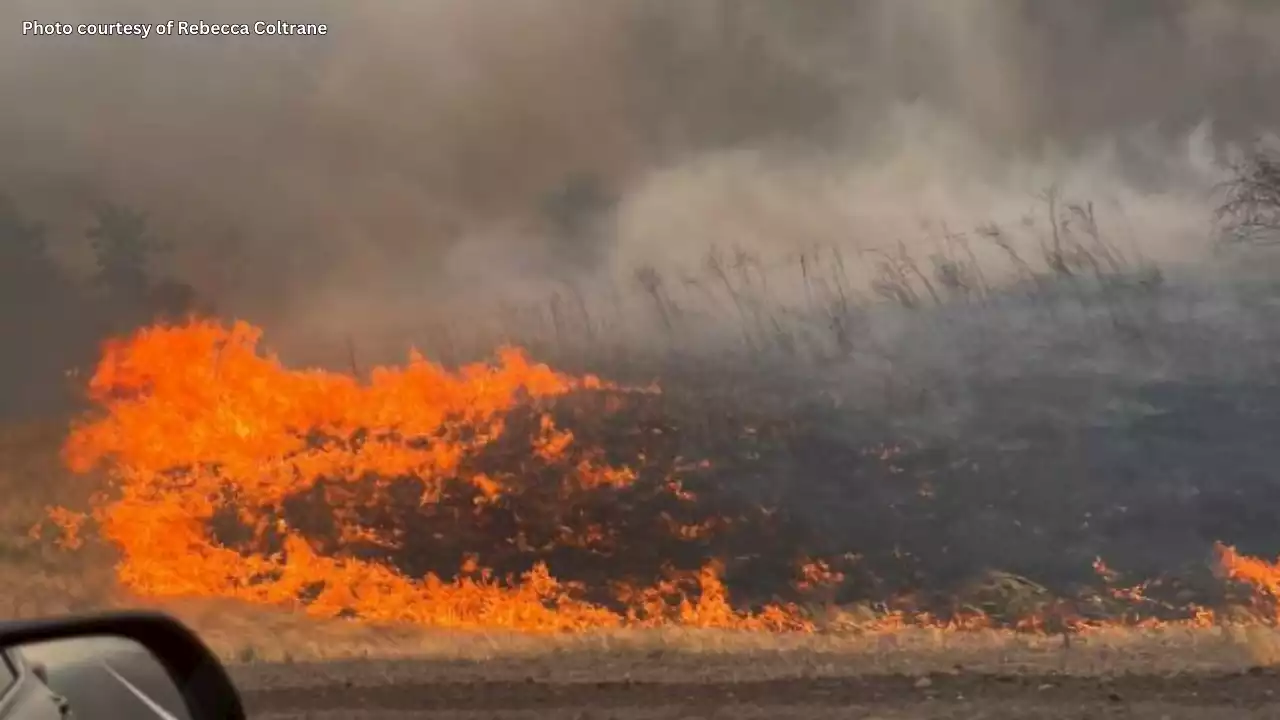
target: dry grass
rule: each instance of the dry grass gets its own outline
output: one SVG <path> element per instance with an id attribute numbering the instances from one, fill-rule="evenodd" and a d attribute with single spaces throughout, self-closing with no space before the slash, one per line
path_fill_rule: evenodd
<path id="1" fill-rule="evenodd" d="M 1155 630 L 1102 630 L 1074 638 L 1069 648 L 1061 638 L 992 631 L 957 633 L 926 629 L 879 633 L 772 634 L 672 628 L 551 635 L 433 631 L 419 628 L 378 626 L 346 620 L 319 620 L 281 611 L 206 599 L 148 602 L 124 595 L 112 582 L 110 550 L 91 543 L 72 553 L 27 536 L 49 504 L 83 507 L 95 486 L 91 480 L 69 476 L 60 466 L 56 452 L 64 428 L 49 426 L 7 427 L 0 435 L 0 486 L 5 492 L 0 568 L 6 591 L 0 595 L 0 614 L 14 619 L 125 606 L 160 607 L 188 622 L 228 663 L 240 667 L 246 683 L 298 684 L 330 682 L 335 674 L 384 682 L 391 673 L 412 673 L 416 679 L 542 679 L 550 681 L 584 681 L 614 678 L 693 681 L 886 673 L 947 672 L 959 667 L 975 671 L 1097 673 L 1128 671 L 1157 672 L 1235 669 L 1280 662 L 1280 631 L 1263 627 L 1174 628 Z M 328 660 L 324 674 L 304 665 Z M 420 663 L 389 662 L 416 658 Z"/>
<path id="2" fill-rule="evenodd" d="M 1280 637 L 1273 629 L 1261 629 L 1248 640 L 1220 628 L 1193 630 L 1113 630 L 1081 638 L 1065 649 L 1059 639 L 999 632 L 945 633 L 917 630 L 871 635 L 778 635 L 689 630 L 620 632 L 547 637 L 484 634 L 319 632 L 304 642 L 293 642 L 289 636 L 242 646 L 241 662 L 251 655 L 255 664 L 233 663 L 233 671 L 245 688 L 326 685 L 336 682 L 359 684 L 498 681 L 589 682 L 628 680 L 638 682 L 746 682 L 788 678 L 843 677 L 861 675 L 950 673 L 958 669 L 986 673 L 1101 675 L 1125 673 L 1161 674 L 1238 671 L 1259 665 L 1259 654 L 1273 656 Z M 328 660 L 321 669 L 303 660 Z"/>
<path id="3" fill-rule="evenodd" d="M 60 465 L 58 451 L 65 428 L 47 424 L 0 427 L 0 491 L 5 499 L 0 511 L 0 606 L 0 617 L 24 618 L 84 611 L 115 603 L 116 595 L 112 572 L 112 556 L 107 548 L 89 545 L 74 553 L 62 551 L 48 538 L 31 538 L 30 530 L 44 519 L 46 506 L 64 505 L 72 509 L 84 509 L 95 486 L 92 479 L 73 477 Z"/>

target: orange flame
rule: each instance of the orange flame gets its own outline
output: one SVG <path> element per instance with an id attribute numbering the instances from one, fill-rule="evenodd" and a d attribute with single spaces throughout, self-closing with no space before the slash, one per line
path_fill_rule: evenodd
<path id="1" fill-rule="evenodd" d="M 382 507 L 411 481 L 410 503 L 436 508 L 457 483 L 473 490 L 474 513 L 500 507 L 531 480 L 521 462 L 516 472 L 470 469 L 465 460 L 503 439 L 510 411 L 581 390 L 623 390 L 592 376 L 573 378 L 531 361 L 518 348 L 499 349 L 495 364 L 470 364 L 453 373 L 413 353 L 403 368 L 374 368 L 367 383 L 337 372 L 288 370 L 273 356 L 257 351 L 261 332 L 250 325 L 192 321 L 184 325 L 146 328 L 127 340 L 110 342 L 87 388 L 99 409 L 74 427 L 64 446 L 65 461 L 77 473 L 103 466 L 113 482 L 112 494 L 95 496 L 90 515 L 51 507 L 48 520 L 61 529 L 64 548 L 80 545 L 86 520 L 121 552 L 116 575 L 123 586 L 147 596 L 215 596 L 290 607 L 312 614 L 444 626 L 550 630 L 667 624 L 764 630 L 812 630 L 815 624 L 795 605 L 774 603 L 749 613 L 734 606 L 722 578 L 724 567 L 713 560 L 698 570 L 667 569 L 657 584 L 615 582 L 604 599 L 582 584 L 556 579 L 545 562 L 524 565 L 528 571 L 499 576 L 474 552 L 460 553 L 456 573 L 409 575 L 374 552 L 401 550 L 412 527 L 371 520 L 368 509 Z M 635 468 L 613 464 L 543 412 L 522 454 L 553 467 L 553 484 L 561 496 L 622 491 L 639 482 Z M 1267 622 L 1280 622 L 1280 566 L 1217 546 L 1222 575 L 1252 588 L 1255 613 Z M 1118 622 L 1142 625 L 1159 623 L 1140 611 L 1129 617 L 1086 617 L 1079 602 L 1044 600 L 1013 625 L 1034 632 L 1075 632 Z M 961 630 L 993 627 L 993 618 L 973 608 L 959 608 L 945 617 L 919 611 L 904 597 L 861 625 L 879 631 L 912 625 Z M 619 529 L 593 519 L 534 537 L 519 527 L 509 541 L 523 551 L 542 541 L 610 557 L 620 541 Z M 1099 557 L 1093 565 L 1105 589 L 1097 599 L 1133 609 L 1186 610 L 1184 623 L 1202 625 L 1219 621 L 1213 610 L 1199 606 L 1171 608 L 1149 597 L 1150 583 L 1123 586 L 1120 576 Z M 833 604 L 846 575 L 822 559 L 801 557 L 792 586 L 807 600 Z M 285 504 L 307 493 L 319 493 L 333 524 L 332 542 L 318 541 L 286 519 Z M 688 520 L 661 509 L 656 527 L 680 542 L 699 544 L 735 525 L 733 517 Z M 677 459 L 660 486 L 676 507 L 700 501 L 677 477 L 682 466 L 707 468 L 707 461 Z M 230 542 L 214 528 L 229 513 L 252 538 L 244 543 Z M 888 463 L 899 451 L 881 447 L 872 452 Z M 606 414 L 618 399 L 609 395 Z"/>
<path id="2" fill-rule="evenodd" d="M 430 575 L 416 579 L 370 559 L 322 554 L 308 539 L 268 512 L 325 478 L 351 484 L 371 478 L 417 478 L 423 505 L 438 501 L 466 454 L 494 441 L 504 432 L 503 414 L 521 402 L 608 386 L 596 377 L 572 378 L 530 361 L 519 349 L 500 349 L 496 365 L 470 365 L 453 374 L 414 353 L 404 368 L 376 368 L 366 384 L 335 372 L 286 370 L 275 357 L 257 352 L 260 331 L 242 322 L 229 327 L 194 320 L 185 326 L 147 328 L 126 342 L 110 342 L 88 389 L 103 411 L 75 427 L 64 447 L 65 462 L 80 473 L 105 464 L 117 486 L 117 498 L 96 508 L 99 532 L 121 550 L 117 578 L 129 589 L 150 596 L 201 595 L 297 607 L 309 613 L 441 626 L 563 629 L 674 621 L 696 626 L 806 628 L 793 608 L 770 607 L 755 615 L 732 609 L 716 567 L 647 591 L 629 592 L 633 610 L 620 613 L 581 599 L 580 587 L 558 581 L 541 563 L 519 578 L 495 578 L 472 557 L 464 560 L 456 581 Z M 635 479 L 633 471 L 588 457 L 568 467 L 561 484 L 586 490 L 625 487 Z M 273 532 L 281 539 L 275 552 L 237 550 L 218 542 L 209 525 L 229 504 L 260 541 Z M 396 529 L 360 526 L 336 490 L 326 489 L 344 542 L 360 541 L 393 548 L 399 541 Z M 547 460 L 562 457 L 576 439 L 545 416 L 530 453 Z M 497 502 L 512 481 L 477 473 L 463 479 L 479 491 L 477 503 Z M 594 527 L 579 543 L 608 543 L 608 528 Z M 677 529 L 696 536 L 703 527 Z"/>

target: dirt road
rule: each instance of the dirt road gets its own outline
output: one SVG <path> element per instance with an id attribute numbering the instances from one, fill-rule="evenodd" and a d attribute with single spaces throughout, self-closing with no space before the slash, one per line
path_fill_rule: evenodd
<path id="1" fill-rule="evenodd" d="M 440 720 L 546 718 L 654 720 L 672 718 L 778 718 L 782 719 L 891 718 L 991 719 L 996 718 L 1188 718 L 1280 718 L 1280 675 L 1267 670 L 1221 675 L 1129 676 L 1112 678 L 958 673 L 920 676 L 875 676 L 704 683 L 614 681 L 563 683 L 504 681 L 357 684 L 316 687 L 246 689 L 245 700 L 253 718 L 436 718 Z"/>

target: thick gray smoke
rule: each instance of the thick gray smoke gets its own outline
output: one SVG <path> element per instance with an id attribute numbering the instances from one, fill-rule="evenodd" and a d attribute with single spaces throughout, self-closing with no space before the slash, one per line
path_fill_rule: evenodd
<path id="1" fill-rule="evenodd" d="M 603 414 L 574 398 L 558 408 L 579 447 L 649 470 L 665 485 L 705 458 L 698 497 L 725 497 L 794 521 L 822 542 L 812 557 L 865 557 L 871 574 L 898 573 L 912 593 L 990 568 L 1075 582 L 1097 556 L 1148 576 L 1201 562 L 1218 539 L 1269 557 L 1280 551 L 1273 445 L 1280 426 L 1279 264 L 1263 250 L 1221 252 L 1214 235 L 1215 188 L 1233 175 L 1232 156 L 1274 133 L 1280 118 L 1280 3 L 1276 0 L 220 0 L 0 0 L 0 420 L 65 419 L 84 383 L 62 373 L 95 362 L 99 338 L 127 330 L 189 297 L 138 272 L 137 218 L 104 203 L 145 211 L 152 237 L 173 244 L 153 270 L 188 282 L 222 314 L 252 320 L 287 361 L 366 371 L 376 362 L 401 362 L 410 343 L 451 365 L 514 341 L 555 366 L 663 388 Z M 24 37 L 23 23 L 161 23 L 326 23 L 324 37 Z M 539 508 L 563 469 L 518 459 L 530 437 L 515 429 L 480 452 L 461 476 L 497 464 L 525 479 Z M 555 523 L 621 518 L 619 532 L 642 528 L 612 490 L 604 504 L 556 507 Z M 414 502 L 401 527 L 422 529 L 474 514 Z M 422 531 L 431 555 L 473 549 Z M 59 265 L 48 261 L 33 222 L 41 222 Z M 541 427 L 522 409 L 508 425 Z M 105 218 L 98 248 L 84 233 Z"/>
<path id="2" fill-rule="evenodd" d="M 107 200 L 147 211 L 156 234 L 176 244 L 171 267 L 225 310 L 267 324 L 280 344 L 385 336 L 397 348 L 444 318 L 569 287 L 588 304 L 604 303 L 644 267 L 668 277 L 702 266 L 711 248 L 784 259 L 815 247 L 866 250 L 903 244 L 928 255 L 942 228 L 962 232 L 990 222 L 1015 227 L 1040 207 L 1046 189 L 1091 202 L 1150 258 L 1186 261 L 1206 251 L 1211 186 L 1220 179 L 1224 143 L 1250 141 L 1279 119 L 1280 5 L 1242 0 L 1073 1 L 969 0 L 703 0 L 572 0 L 299 2 L 8 1 L 0 8 L 1 190 L 52 228 L 51 240 L 67 263 L 84 265 L 86 216 Z M 327 23 L 326 37 L 166 38 L 23 37 L 22 22 L 160 22 L 169 20 L 237 22 L 277 20 Z"/>

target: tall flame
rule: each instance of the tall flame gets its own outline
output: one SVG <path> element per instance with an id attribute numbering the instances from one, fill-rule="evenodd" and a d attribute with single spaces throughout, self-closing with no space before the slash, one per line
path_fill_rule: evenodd
<path id="1" fill-rule="evenodd" d="M 332 372 L 290 370 L 257 349 L 261 331 L 243 322 L 227 327 L 206 321 L 144 329 L 129 340 L 109 343 L 88 389 L 101 411 L 74 428 L 64 447 L 65 462 L 79 473 L 106 464 L 116 484 L 116 495 L 94 513 L 101 533 L 121 550 L 118 578 L 129 589 L 152 596 L 202 595 L 300 607 L 313 614 L 459 627 L 482 626 L 533 629 L 561 629 L 672 621 L 720 627 L 806 627 L 793 608 L 769 607 L 756 615 L 733 610 L 714 565 L 692 577 L 673 577 L 655 588 L 618 590 L 634 606 L 622 610 L 583 600 L 580 586 L 558 581 L 542 563 L 517 578 L 496 578 L 472 559 L 460 558 L 457 578 L 411 577 L 386 564 L 349 554 L 326 554 L 278 513 L 288 500 L 316 489 L 323 479 L 342 540 L 395 548 L 405 529 L 361 524 L 356 510 L 387 501 L 392 479 L 413 478 L 421 505 L 439 502 L 450 482 L 463 481 L 477 489 L 476 506 L 499 499 L 519 478 L 462 473 L 461 460 L 504 434 L 504 414 L 521 403 L 608 385 L 594 376 L 572 378 L 530 361 L 519 349 L 500 349 L 495 365 L 474 364 L 452 373 L 413 353 L 404 368 L 376 368 L 367 382 Z M 566 466 L 563 484 L 580 491 L 628 486 L 636 474 L 587 455 Z M 544 415 L 529 453 L 548 461 L 564 456 L 576 439 Z M 220 541 L 212 528 L 229 507 L 254 536 L 247 549 Z M 369 486 L 374 490 L 340 493 L 341 486 Z M 603 542 L 603 528 L 580 542 Z"/>

